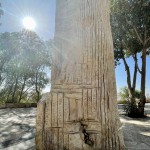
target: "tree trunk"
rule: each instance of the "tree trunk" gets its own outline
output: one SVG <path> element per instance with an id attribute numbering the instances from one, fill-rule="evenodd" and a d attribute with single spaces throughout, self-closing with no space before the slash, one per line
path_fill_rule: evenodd
<path id="1" fill-rule="evenodd" d="M 22 98 L 23 92 L 23 91 L 25 87 L 26 81 L 26 77 L 24 77 L 23 81 L 24 79 L 23 83 L 20 94 L 19 99 L 19 104 Z"/>
<path id="2" fill-rule="evenodd" d="M 9 88 L 8 92 L 6 102 L 10 102 L 9 97 L 11 93 L 11 90 Z M 12 87 L 13 87 L 13 86 L 12 85 Z"/>
<path id="3" fill-rule="evenodd" d="M 146 48 L 143 48 L 142 53 L 142 68 L 141 72 L 142 70 L 141 75 L 141 88 L 140 101 L 138 105 L 139 116 L 144 117 L 144 109 L 146 101 L 145 90 L 146 76 Z"/>
<path id="4" fill-rule="evenodd" d="M 35 81 L 35 89 L 37 94 L 37 98 L 36 101 L 38 102 L 40 98 L 40 93 L 38 89 L 38 71 L 36 72 Z"/>
<path id="5" fill-rule="evenodd" d="M 120 127 L 121 126 L 117 109 L 116 83 L 115 80 L 114 67 L 113 48 L 109 17 L 109 8 L 107 0 L 73 0 L 69 1 L 63 0 L 57 0 L 56 15 L 55 49 L 53 53 L 52 76 L 52 82 L 51 91 L 48 97 L 42 98 L 38 104 L 37 111 L 36 140 L 36 149 L 39 150 L 91 150 L 124 150 L 124 144 L 122 134 Z"/>
<path id="6" fill-rule="evenodd" d="M 127 83 L 129 96 L 131 103 L 135 103 L 134 94 L 133 89 L 131 83 L 131 78 L 130 69 L 128 65 L 124 56 L 123 52 L 122 51 L 122 58 L 125 68 L 127 79 Z M 134 75 L 133 82 L 134 82 L 135 78 L 135 77 Z M 134 72 L 135 74 L 135 71 Z M 134 84 L 134 83 L 133 83 L 133 84 Z"/>
<path id="7" fill-rule="evenodd" d="M 137 54 L 134 55 L 133 58 L 135 62 L 134 67 L 134 71 L 133 80 L 131 84 L 131 78 L 130 69 L 128 65 L 124 56 L 123 51 L 121 51 L 122 53 L 122 57 L 125 67 L 127 78 L 128 91 L 129 95 L 129 103 L 131 104 L 130 107 L 127 103 L 128 110 L 127 112 L 129 117 L 138 117 L 138 116 L 137 112 L 138 114 L 137 106 L 135 98 L 136 83 L 137 75 L 138 68 L 137 63 Z"/>
<path id="8" fill-rule="evenodd" d="M 15 81 L 15 84 L 12 96 L 12 101 L 13 103 L 17 100 L 15 100 L 16 89 L 17 91 L 18 80 L 19 78 L 17 74 Z"/>
<path id="9" fill-rule="evenodd" d="M 122 53 L 122 59 L 124 63 L 125 68 L 127 77 L 127 82 L 128 88 L 129 96 L 131 103 L 135 105 L 135 101 L 136 103 L 135 98 L 135 93 L 136 87 L 137 73 L 138 69 L 137 62 L 137 54 L 134 54 L 133 58 L 135 62 L 134 69 L 133 80 L 131 84 L 131 78 L 130 69 L 128 65 L 124 56 L 123 51 Z M 136 111 L 135 113 L 137 113 Z"/>
<path id="10" fill-rule="evenodd" d="M 135 99 L 135 93 L 136 87 L 137 73 L 138 70 L 136 62 L 135 63 L 134 68 L 134 72 L 132 86 L 132 90 L 134 94 L 133 93 Z M 136 55 L 132 57 L 135 57 L 136 61 L 137 59 L 137 54 L 134 54 Z"/>

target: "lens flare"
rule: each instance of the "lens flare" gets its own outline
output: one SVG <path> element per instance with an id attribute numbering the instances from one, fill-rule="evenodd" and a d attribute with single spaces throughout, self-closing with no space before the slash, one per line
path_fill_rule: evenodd
<path id="1" fill-rule="evenodd" d="M 34 30 L 36 26 L 36 24 L 35 20 L 31 17 L 25 17 L 23 20 L 23 24 L 25 28 L 26 29 L 30 30 Z"/>

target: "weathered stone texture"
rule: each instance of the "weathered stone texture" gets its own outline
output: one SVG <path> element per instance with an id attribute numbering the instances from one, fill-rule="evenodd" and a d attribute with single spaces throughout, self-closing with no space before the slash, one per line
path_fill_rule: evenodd
<path id="1" fill-rule="evenodd" d="M 37 150 L 124 150 L 124 144 L 122 134 L 120 130 L 120 126 L 119 116 L 117 111 L 115 74 L 114 73 L 114 66 L 113 49 L 109 18 L 108 0 L 57 0 L 56 15 L 55 47 L 53 53 L 52 78 L 52 88 L 49 96 L 39 102 L 37 110 L 36 141 Z"/>

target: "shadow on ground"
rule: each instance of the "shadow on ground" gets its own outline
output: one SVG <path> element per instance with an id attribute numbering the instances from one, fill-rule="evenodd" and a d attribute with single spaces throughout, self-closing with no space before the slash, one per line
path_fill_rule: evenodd
<path id="1" fill-rule="evenodd" d="M 147 115 L 147 117 L 143 118 L 130 118 L 124 115 L 124 114 L 121 104 L 119 107 L 118 105 L 120 116 L 120 117 L 122 124 L 122 128 L 123 130 L 125 143 L 127 150 L 150 150 L 150 104 L 146 104 L 145 112 Z"/>
<path id="2" fill-rule="evenodd" d="M 0 149 L 7 150 L 21 150 L 27 149 L 34 150 L 35 148 L 35 116 L 36 108 L 19 108 L 17 109 L 1 109 L 0 112 Z"/>
<path id="3" fill-rule="evenodd" d="M 36 108 L 20 108 L 16 109 L 12 108 L 14 109 L 0 109 L 0 149 L 5 150 L 35 150 L 35 120 Z M 147 104 L 146 107 L 145 111 L 148 117 L 140 119 L 140 118 L 136 119 L 134 118 L 132 119 L 124 115 L 123 108 L 122 110 L 122 105 L 118 105 L 118 109 L 120 114 L 120 118 L 122 123 L 122 127 L 124 135 L 125 142 L 126 148 L 128 150 L 150 150 L 150 104 Z"/>

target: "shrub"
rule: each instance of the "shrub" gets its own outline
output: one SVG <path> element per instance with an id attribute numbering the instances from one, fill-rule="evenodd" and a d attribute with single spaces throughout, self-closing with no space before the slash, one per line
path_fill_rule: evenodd
<path id="1" fill-rule="evenodd" d="M 126 104 L 127 102 L 127 100 L 118 100 L 117 103 L 120 104 Z"/>
<path id="2" fill-rule="evenodd" d="M 136 103 L 133 103 L 129 100 L 128 99 L 126 105 L 123 106 L 124 111 L 126 112 L 128 116 L 133 118 L 138 116 L 138 108 Z"/>

